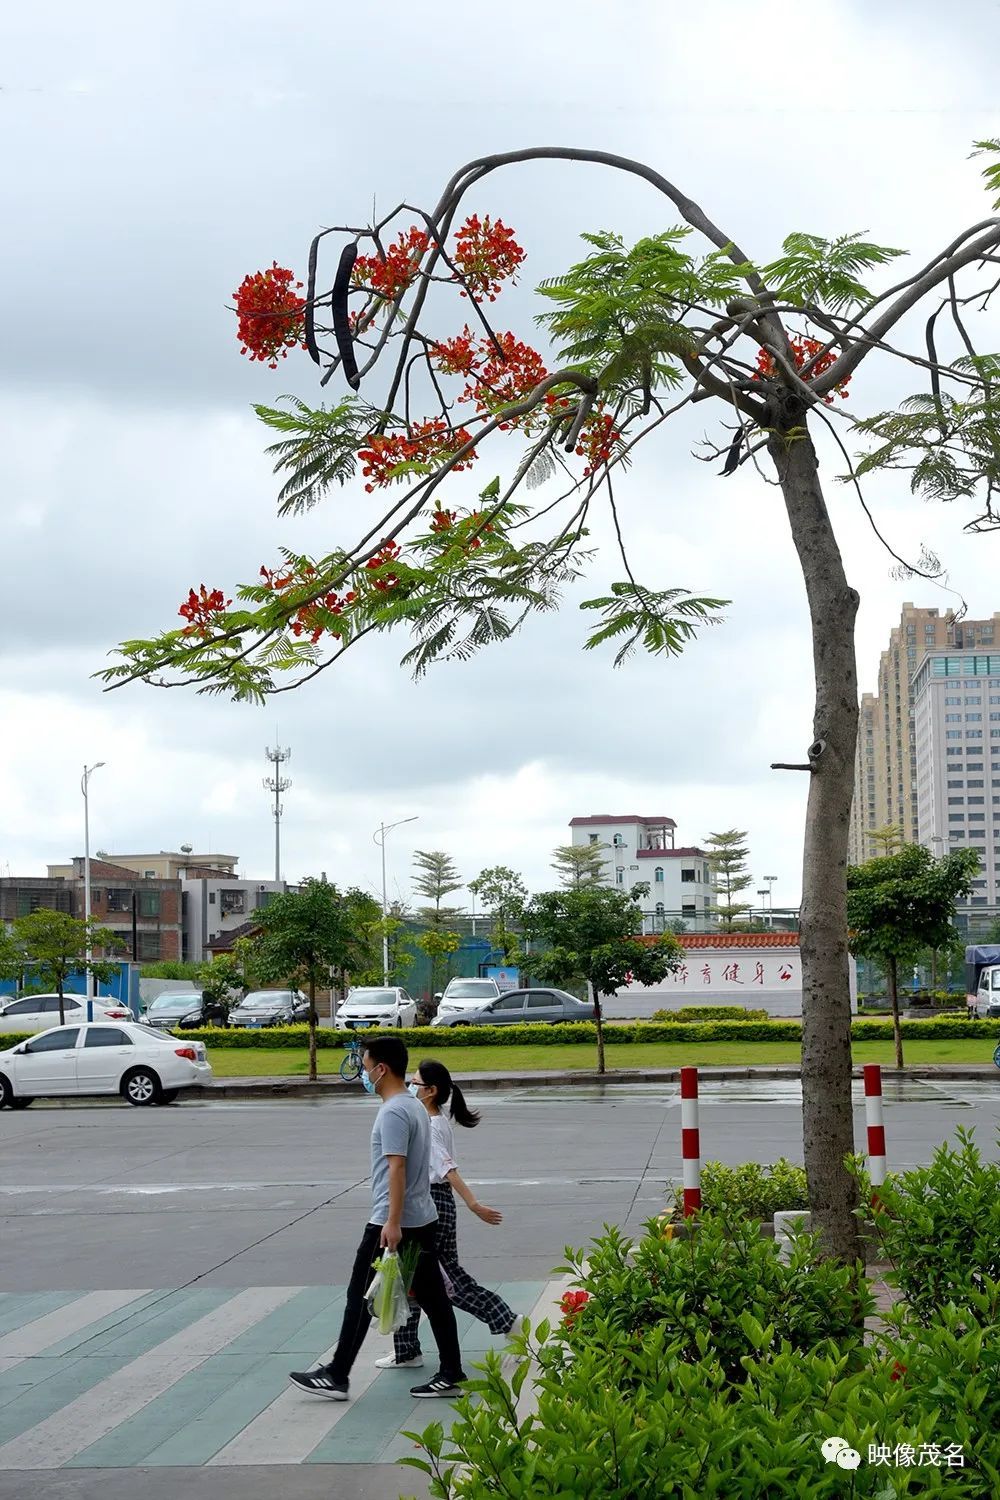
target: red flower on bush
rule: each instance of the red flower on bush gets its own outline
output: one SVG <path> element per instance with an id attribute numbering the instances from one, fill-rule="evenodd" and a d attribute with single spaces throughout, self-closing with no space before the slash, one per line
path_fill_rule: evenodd
<path id="1" fill-rule="evenodd" d="M 587 461 L 584 471 L 585 476 L 592 474 L 598 467 L 609 462 L 614 453 L 616 445 L 620 444 L 621 435 L 615 427 L 613 417 L 606 413 L 598 413 L 585 424 L 575 451 L 577 455 L 585 456 Z"/>
<path id="2" fill-rule="evenodd" d="M 494 302 L 501 289 L 502 281 L 514 275 L 526 256 L 524 250 L 516 241 L 512 231 L 499 220 L 493 221 L 488 215 L 482 220 L 475 214 L 468 218 L 456 233 L 452 259 L 464 278 L 467 286 L 474 296 L 484 296 Z"/>
<path id="3" fill-rule="evenodd" d="M 286 358 L 289 348 L 303 347 L 305 300 L 296 293 L 302 285 L 288 268 L 280 268 L 275 261 L 271 268 L 247 275 L 234 295 L 239 320 L 237 333 L 242 353 L 254 361 L 268 362 L 270 368 L 277 368 L 277 357 Z"/>
<path id="4" fill-rule="evenodd" d="M 906 1366 L 902 1364 L 897 1360 L 894 1360 L 892 1369 L 890 1373 L 890 1379 L 893 1381 L 898 1381 L 902 1379 L 906 1371 Z"/>
<path id="5" fill-rule="evenodd" d="M 573 1290 L 565 1292 L 560 1302 L 560 1309 L 563 1315 L 562 1320 L 564 1326 L 568 1328 L 572 1327 L 579 1313 L 583 1307 L 590 1299 L 590 1294 L 581 1290 Z"/>

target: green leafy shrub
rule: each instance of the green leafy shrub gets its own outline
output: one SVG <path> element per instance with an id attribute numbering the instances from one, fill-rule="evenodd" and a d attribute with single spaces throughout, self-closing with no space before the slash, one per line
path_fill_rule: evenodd
<path id="1" fill-rule="evenodd" d="M 682 1007 L 676 1010 L 659 1010 L 652 1013 L 651 1021 L 658 1022 L 696 1023 L 715 1020 L 766 1021 L 770 1019 L 768 1011 L 761 1009 L 753 1009 L 736 1005 L 705 1005 L 699 1006 Z"/>
<path id="2" fill-rule="evenodd" d="M 1000 1281 L 1000 1162 L 984 1162 L 971 1132 L 960 1128 L 958 1150 L 946 1143 L 938 1147 L 930 1165 L 893 1175 L 879 1188 L 873 1219 L 881 1254 L 894 1267 L 888 1278 L 897 1287 L 914 1313 L 925 1320 L 949 1301 L 961 1307 L 968 1305 L 971 1295 L 982 1293 L 987 1283 Z"/>
<path id="3" fill-rule="evenodd" d="M 772 1164 L 745 1163 L 732 1168 L 715 1161 L 704 1162 L 701 1172 L 702 1211 L 722 1214 L 731 1219 L 770 1220 L 776 1211 L 809 1208 L 809 1203 L 805 1169 L 782 1157 Z M 681 1188 L 674 1189 L 674 1208 L 678 1217 L 682 1212 L 683 1198 Z"/>
<path id="4" fill-rule="evenodd" d="M 31 1033 L 20 1034 L 14 1033 L 5 1035 L 0 1040 L 0 1051 L 5 1051 L 13 1048 L 21 1043 L 30 1039 Z"/>
<path id="5" fill-rule="evenodd" d="M 843 1351 L 857 1346 L 862 1338 L 861 1320 L 874 1306 L 860 1269 L 820 1259 L 816 1235 L 797 1236 L 786 1264 L 773 1240 L 760 1238 L 755 1221 L 706 1213 L 683 1240 L 667 1238 L 655 1224 L 636 1245 L 610 1225 L 593 1245 L 586 1266 L 581 1255 L 571 1257 L 568 1269 L 589 1297 L 574 1324 L 574 1348 L 580 1338 L 593 1337 L 598 1343 L 633 1338 L 650 1327 L 665 1327 L 688 1360 L 696 1360 L 710 1349 L 730 1381 L 742 1377 L 742 1359 L 761 1347 L 777 1348 L 784 1339 L 793 1349 L 810 1349 L 828 1337 L 836 1339 Z M 747 1329 L 759 1327 L 769 1329 L 765 1346 Z"/>
<path id="6" fill-rule="evenodd" d="M 964 1330 L 948 1312 L 930 1329 L 898 1331 L 891 1343 L 843 1353 L 827 1342 L 807 1350 L 769 1346 L 770 1329 L 745 1318 L 748 1352 L 738 1381 L 732 1383 L 704 1337 L 703 1351 L 694 1362 L 664 1323 L 648 1328 L 638 1337 L 598 1341 L 586 1336 L 581 1319 L 568 1329 L 539 1326 L 536 1345 L 524 1328 L 512 1341 L 517 1364 L 508 1382 L 496 1352 L 486 1356 L 485 1375 L 459 1403 L 449 1443 L 439 1423 L 410 1436 L 424 1452 L 403 1461 L 431 1476 L 430 1493 L 439 1500 L 532 1500 L 545 1496 L 568 1500 L 815 1500 L 877 1500 L 945 1494 L 949 1500 L 993 1500 L 1000 1492 L 997 1433 L 1000 1428 L 1000 1330 L 995 1323 Z M 861 1455 L 861 1466 L 849 1473 L 823 1458 L 822 1443 L 837 1435 Z M 537 1412 L 518 1413 L 517 1397 L 532 1374 L 531 1356 L 536 1358 Z M 913 1456 L 909 1466 L 872 1461 L 870 1448 L 909 1448 Z M 917 1459 L 928 1445 L 937 1449 L 940 1467 Z M 944 1463 L 952 1444 L 961 1448 L 962 1466 Z"/>

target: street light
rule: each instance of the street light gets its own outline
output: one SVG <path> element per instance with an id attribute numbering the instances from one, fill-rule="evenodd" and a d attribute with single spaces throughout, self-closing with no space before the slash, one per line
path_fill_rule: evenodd
<path id="1" fill-rule="evenodd" d="M 90 932 L 91 908 L 90 860 L 89 843 L 89 780 L 94 771 L 104 766 L 105 762 L 98 762 L 89 767 L 84 766 L 81 782 L 81 790 L 84 802 L 85 859 L 84 879 L 85 883 L 84 900 L 84 916 L 87 927 L 86 935 L 85 968 L 87 1011 L 87 1021 L 93 1020 L 93 978 L 91 966 L 92 956 Z"/>
<path id="2" fill-rule="evenodd" d="M 766 887 L 757 889 L 756 893 L 761 898 L 762 906 L 762 915 L 766 922 L 768 913 L 766 908 L 764 905 L 764 900 L 769 894 L 769 888 Z"/>
<path id="3" fill-rule="evenodd" d="M 397 827 L 409 822 L 418 820 L 419 815 L 414 815 L 389 825 L 381 823 L 371 837 L 381 850 L 382 900 L 383 934 L 382 946 L 383 950 L 383 984 L 388 987 L 389 979 L 389 952 L 387 922 L 388 914 L 386 875 L 385 838 L 387 833 Z"/>

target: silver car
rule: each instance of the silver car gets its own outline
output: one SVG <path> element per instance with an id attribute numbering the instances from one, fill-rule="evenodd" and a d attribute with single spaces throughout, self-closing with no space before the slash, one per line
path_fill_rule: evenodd
<path id="1" fill-rule="evenodd" d="M 463 1009 L 461 1013 L 447 1012 L 438 1014 L 432 1021 L 432 1026 L 497 1025 L 532 1022 L 559 1023 L 574 1021 L 593 1021 L 595 1017 L 594 1007 L 561 990 L 534 987 L 527 989 L 509 991 L 478 1006 Z"/>

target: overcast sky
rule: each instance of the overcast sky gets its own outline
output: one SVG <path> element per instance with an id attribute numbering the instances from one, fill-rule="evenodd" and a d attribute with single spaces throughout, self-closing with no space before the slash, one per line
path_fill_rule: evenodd
<path id="1" fill-rule="evenodd" d="M 92 847 L 125 853 L 193 846 L 237 854 L 246 875 L 270 876 L 274 860 L 263 748 L 276 739 L 293 749 L 283 825 L 284 874 L 372 885 L 378 876 L 377 822 L 420 815 L 390 838 L 391 893 L 406 895 L 413 848 L 448 849 L 466 878 L 499 861 L 520 869 L 534 890 L 550 885 L 549 855 L 574 815 L 628 811 L 673 816 L 684 844 L 733 825 L 748 829 L 754 875 L 776 874 L 775 905 L 798 902 L 804 777 L 768 771 L 770 760 L 799 759 L 812 736 L 810 655 L 805 597 L 777 494 L 748 470 L 725 482 L 690 456 L 712 417 L 707 409 L 650 439 L 618 494 L 642 579 L 732 599 L 726 619 L 675 662 L 637 660 L 616 673 L 609 654 L 580 651 L 588 620 L 575 606 L 617 572 L 606 549 L 586 586 L 505 646 L 412 683 L 397 663 L 408 642 L 379 640 L 309 687 L 263 709 L 137 686 L 107 696 L 91 676 L 117 641 L 171 625 L 188 587 L 249 580 L 282 542 L 308 552 L 351 541 L 380 506 L 357 484 L 304 521 L 277 521 L 264 433 L 249 407 L 288 392 L 321 399 L 305 355 L 273 372 L 240 359 L 227 303 L 244 273 L 277 260 L 301 271 L 317 225 L 362 221 L 402 199 L 430 205 L 455 167 L 481 152 L 535 144 L 581 144 L 642 157 L 680 185 L 757 259 L 772 257 L 786 232 L 863 230 L 922 259 L 989 210 L 969 144 L 1000 131 L 995 99 L 1000 7 L 971 0 L 957 10 L 922 0 L 825 4 L 577 0 L 570 10 L 517 0 L 489 8 L 383 0 L 379 7 L 177 0 L 155 7 L 56 0 L 7 13 L 0 27 L 0 119 L 3 129 L 2 581 L 0 602 L 0 872 L 29 876 L 82 850 L 81 764 L 106 760 L 91 784 Z M 578 257 L 580 231 L 611 227 L 634 239 L 676 220 L 652 190 L 593 168 L 551 163 L 494 176 L 468 202 L 513 224 L 528 253 L 521 288 L 503 304 L 511 327 L 529 333 L 532 286 Z M 884 478 L 868 489 L 880 526 L 901 553 L 932 544 L 975 616 L 1000 608 L 996 537 L 963 537 L 966 510 L 927 506 Z M 953 596 L 920 581 L 896 582 L 827 445 L 822 453 L 849 577 L 863 594 L 857 637 L 862 688 L 874 687 L 877 658 L 904 599 L 947 608 Z M 852 409 L 870 411 L 911 389 L 909 376 L 868 364 L 852 386 Z"/>

